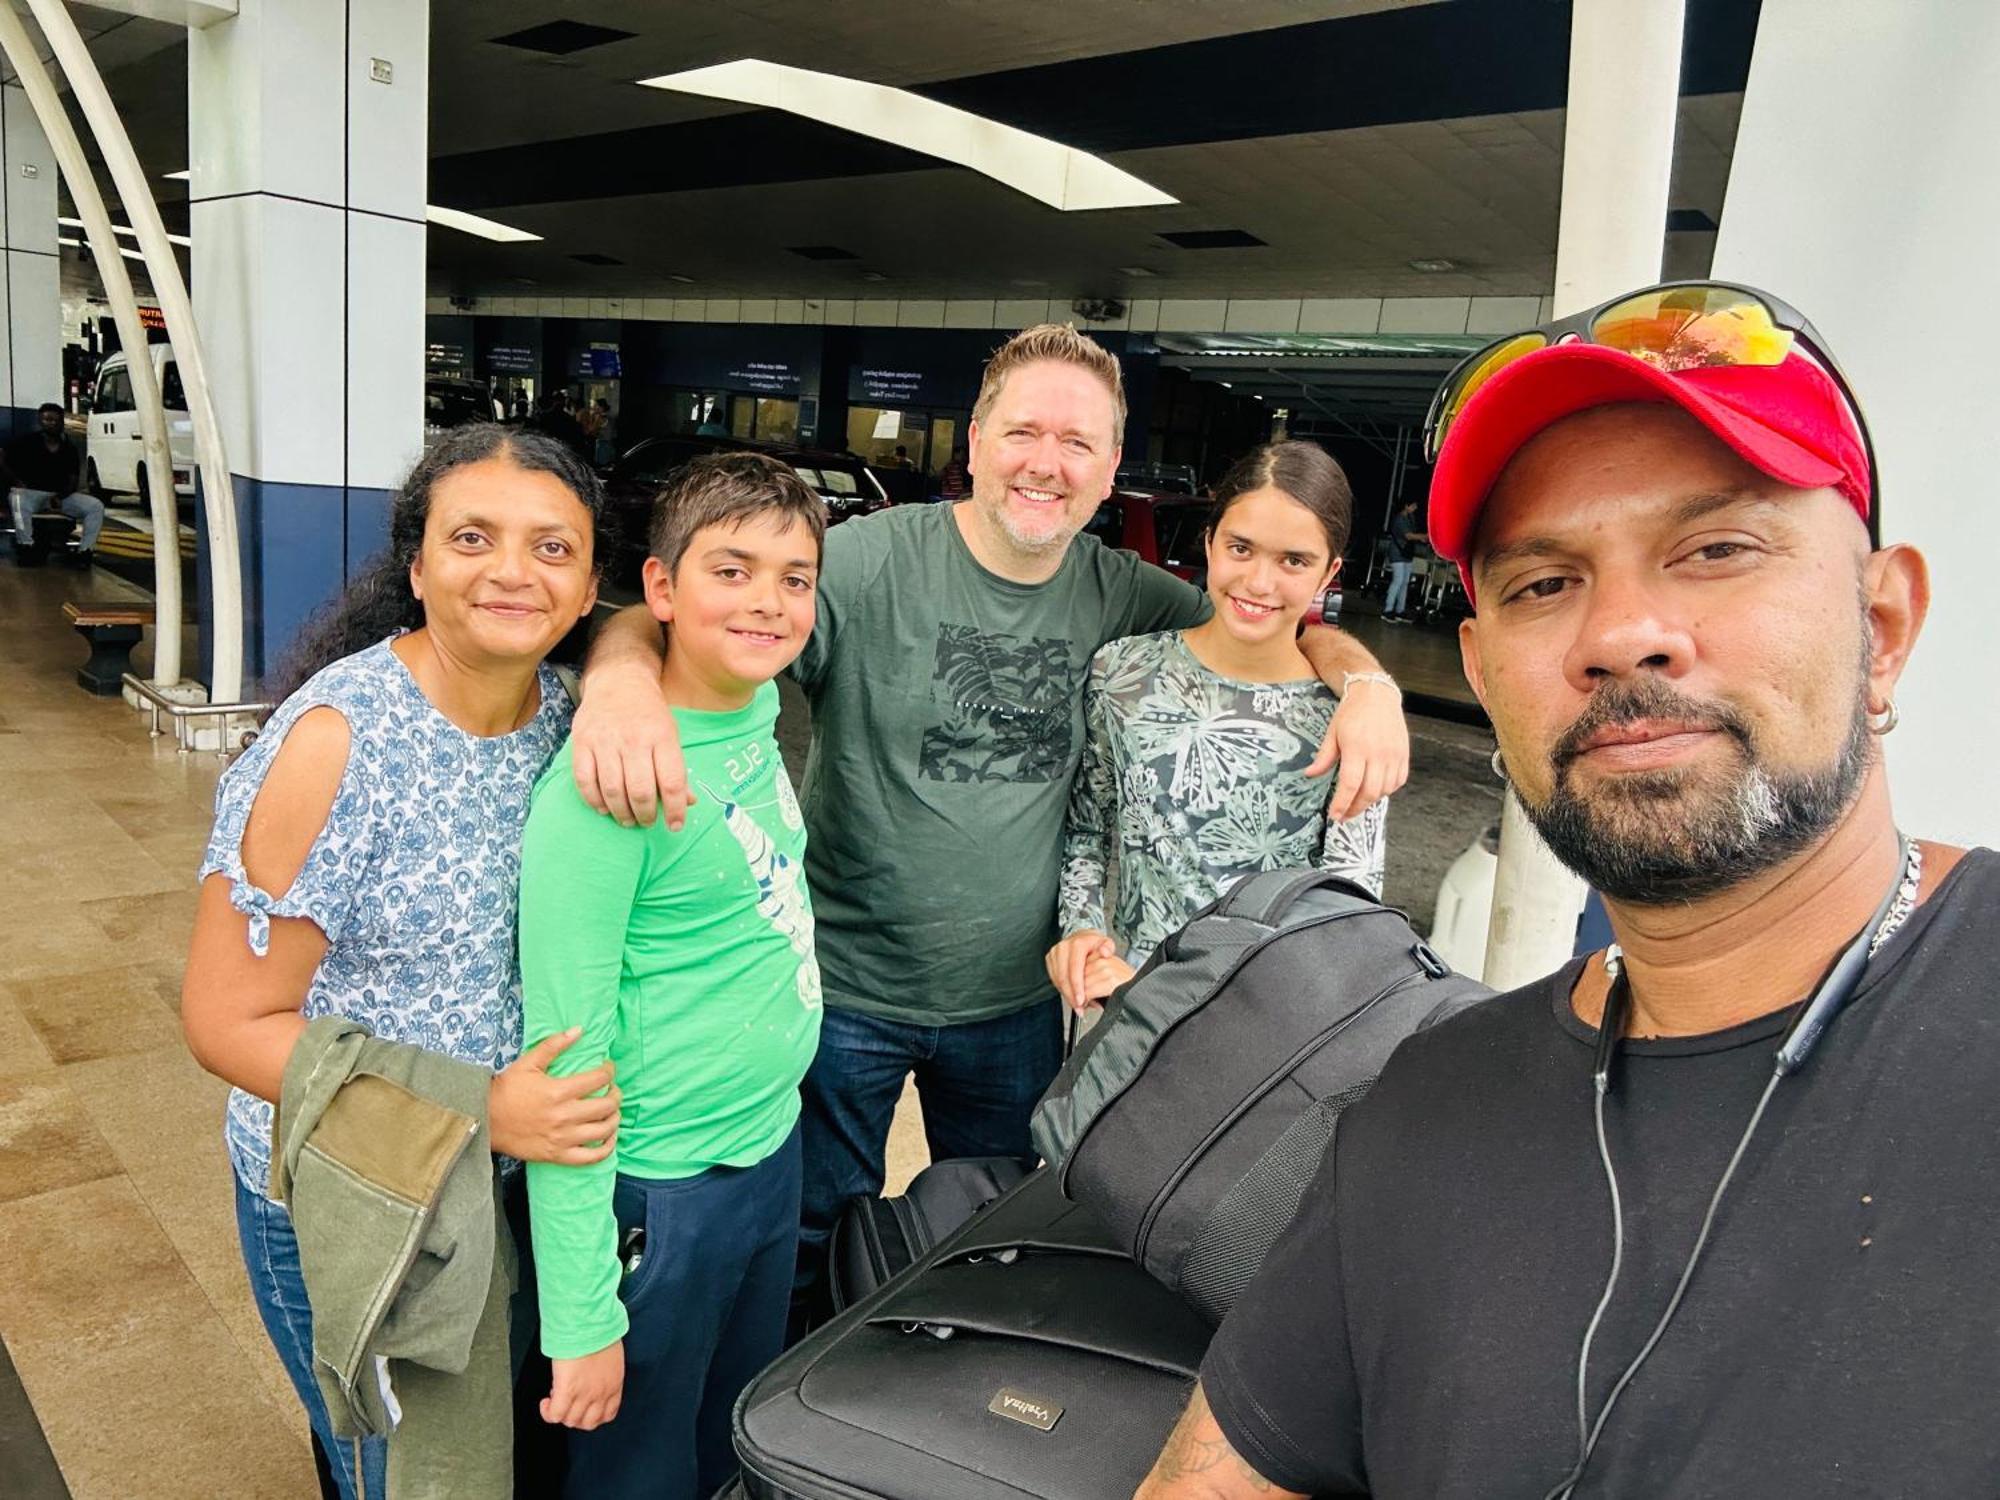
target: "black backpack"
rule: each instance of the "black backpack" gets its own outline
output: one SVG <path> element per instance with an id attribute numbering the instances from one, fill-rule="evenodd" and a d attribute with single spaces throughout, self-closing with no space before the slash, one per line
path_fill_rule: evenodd
<path id="1" fill-rule="evenodd" d="M 1290 1220 L 1333 1138 L 1340 1112 L 1364 1095 L 1403 1038 L 1494 993 L 1451 969 L 1415 934 L 1406 917 L 1337 875 L 1287 869 L 1251 875 L 1165 940 L 1078 1046 L 1035 1111 L 1032 1137 L 1072 1199 L 1089 1207 L 1139 1263 L 1212 1321 L 1220 1321 Z"/>

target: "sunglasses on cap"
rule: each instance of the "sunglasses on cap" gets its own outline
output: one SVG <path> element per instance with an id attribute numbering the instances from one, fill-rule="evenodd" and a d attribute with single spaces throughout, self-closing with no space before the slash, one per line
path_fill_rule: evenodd
<path id="1" fill-rule="evenodd" d="M 1425 423 L 1424 459 L 1434 465 L 1452 424 L 1478 390 L 1498 372 L 1528 354 L 1574 340 L 1619 351 L 1669 373 L 1722 366 L 1776 367 L 1798 346 L 1829 376 L 1849 409 L 1866 452 L 1869 474 L 1869 526 L 1872 537 L 1880 511 L 1880 480 L 1871 435 L 1851 386 L 1812 324 L 1793 307 L 1767 292 L 1734 283 L 1705 280 L 1665 283 L 1619 297 L 1591 309 L 1524 332 L 1509 335 L 1469 354 L 1449 373 L 1434 396 Z"/>

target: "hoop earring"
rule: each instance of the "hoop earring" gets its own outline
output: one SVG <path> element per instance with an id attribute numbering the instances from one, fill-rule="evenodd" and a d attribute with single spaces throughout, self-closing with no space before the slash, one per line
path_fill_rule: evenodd
<path id="1" fill-rule="evenodd" d="M 1490 758 L 1490 766 L 1494 777 L 1503 783 L 1509 782 L 1507 770 L 1500 750 L 1496 747 Z"/>
<path id="2" fill-rule="evenodd" d="M 1868 714 L 1867 727 L 1870 733 L 1879 737 L 1891 733 L 1898 725 L 1900 721 L 1899 711 L 1893 699 L 1889 699 L 1879 718 L 1874 713 Z"/>

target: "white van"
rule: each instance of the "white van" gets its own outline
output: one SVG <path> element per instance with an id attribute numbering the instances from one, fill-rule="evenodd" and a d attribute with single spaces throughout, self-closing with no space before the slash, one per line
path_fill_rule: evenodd
<path id="1" fill-rule="evenodd" d="M 87 422 L 86 487 L 92 493 L 132 493 L 145 500 L 146 488 L 143 442 L 126 350 L 109 355 L 98 370 L 92 409 Z M 185 398 L 171 346 L 162 342 L 146 346 L 160 384 L 167 422 L 175 492 L 190 503 L 194 495 L 195 446 Z"/>

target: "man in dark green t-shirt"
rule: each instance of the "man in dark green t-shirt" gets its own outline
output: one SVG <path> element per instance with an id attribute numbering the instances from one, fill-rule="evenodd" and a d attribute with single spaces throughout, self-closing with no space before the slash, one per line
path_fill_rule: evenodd
<path id="1" fill-rule="evenodd" d="M 1045 324 L 1014 337 L 989 362 L 970 426 L 973 497 L 952 505 L 897 507 L 828 531 L 814 636 L 791 670 L 813 708 L 812 746 L 805 777 L 806 855 L 826 1001 L 819 1054 L 805 1083 L 802 1284 L 813 1284 L 832 1217 L 847 1197 L 881 1190 L 887 1132 L 906 1077 L 916 1074 L 931 1156 L 1031 1155 L 1027 1116 L 1061 1063 L 1061 1014 L 1041 957 L 1053 940 L 1063 818 L 1082 747 L 1082 689 L 1090 659 L 1110 639 L 1198 624 L 1209 608 L 1199 589 L 1080 531 L 1110 491 L 1126 412 L 1117 359 L 1071 327 Z M 684 774 L 656 688 L 660 639 L 649 615 L 628 610 L 594 652 L 575 732 L 577 781 L 592 804 L 650 822 L 656 779 L 672 826 L 685 805 Z M 1402 784 L 1409 757 L 1397 693 L 1383 681 L 1355 684 L 1320 755 L 1319 770 L 1341 761 L 1333 815 L 1353 814 Z M 1332 683 L 1379 667 L 1351 637 L 1322 629 L 1307 652 Z"/>

